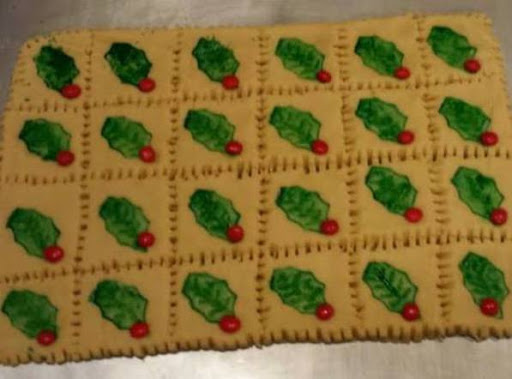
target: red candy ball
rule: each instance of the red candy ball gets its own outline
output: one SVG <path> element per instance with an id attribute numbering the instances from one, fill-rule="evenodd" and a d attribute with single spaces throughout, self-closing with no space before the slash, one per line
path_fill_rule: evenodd
<path id="1" fill-rule="evenodd" d="M 240 155 L 243 150 L 243 146 L 240 142 L 233 140 L 231 141 L 229 141 L 225 146 L 225 151 L 230 155 Z"/>
<path id="2" fill-rule="evenodd" d="M 63 258 L 64 254 L 64 250 L 60 247 L 56 245 L 52 246 L 50 246 L 46 248 L 45 248 L 43 253 L 45 258 L 48 262 L 55 263 L 59 261 Z"/>
<path id="3" fill-rule="evenodd" d="M 324 70 L 320 70 L 316 75 L 317 80 L 322 83 L 327 83 L 331 82 L 331 75 L 328 71 Z"/>
<path id="4" fill-rule="evenodd" d="M 81 87 L 75 84 L 68 84 L 63 87 L 60 92 L 62 96 L 68 99 L 73 99 L 79 97 L 81 93 Z"/>
<path id="5" fill-rule="evenodd" d="M 144 78 L 140 80 L 138 84 L 138 87 L 141 92 L 146 92 L 144 93 L 150 92 L 154 90 L 156 86 L 156 82 L 153 79 L 149 78 Z"/>
<path id="6" fill-rule="evenodd" d="M 237 332 L 240 328 L 241 326 L 241 322 L 236 316 L 232 315 L 227 315 L 223 317 L 222 318 L 219 323 L 219 328 L 220 326 L 221 330 L 227 333 L 233 333 Z"/>
<path id="7" fill-rule="evenodd" d="M 137 242 L 139 246 L 145 248 L 149 247 L 153 245 L 155 241 L 155 236 L 151 233 L 146 231 L 139 234 L 137 238 Z"/>
<path id="8" fill-rule="evenodd" d="M 222 84 L 224 88 L 229 90 L 236 89 L 239 87 L 239 79 L 234 75 L 228 75 L 222 79 Z"/>
<path id="9" fill-rule="evenodd" d="M 227 237 L 230 242 L 234 243 L 238 242 L 242 240 L 244 236 L 244 229 L 239 225 L 234 225 L 230 227 L 229 227 L 226 233 Z"/>
<path id="10" fill-rule="evenodd" d="M 74 161 L 75 157 L 73 153 L 69 151 L 61 151 L 57 153 L 56 160 L 59 166 L 67 166 L 71 164 Z"/>
<path id="11" fill-rule="evenodd" d="M 143 147 L 139 150 L 138 155 L 140 160 L 146 163 L 151 163 L 155 161 L 156 157 L 156 153 L 152 147 L 148 145 Z"/>
<path id="12" fill-rule="evenodd" d="M 497 134 L 493 132 L 485 132 L 481 134 L 480 139 L 482 145 L 487 146 L 493 146 L 497 144 L 499 139 Z"/>
<path id="13" fill-rule="evenodd" d="M 394 72 L 394 77 L 401 80 L 404 80 L 410 77 L 410 71 L 407 67 L 401 66 L 402 67 L 398 67 Z"/>
<path id="14" fill-rule="evenodd" d="M 415 137 L 413 132 L 407 130 L 403 130 L 405 131 L 400 132 L 397 138 L 398 142 L 401 144 L 411 144 L 414 140 Z"/>
<path id="15" fill-rule="evenodd" d="M 418 208 L 412 207 L 408 209 L 405 211 L 404 216 L 408 222 L 415 223 L 419 222 L 422 218 L 423 216 L 423 212 Z"/>
<path id="16" fill-rule="evenodd" d="M 36 338 L 38 343 L 43 346 L 48 346 L 54 343 L 56 339 L 56 335 L 53 331 L 43 330 L 38 334 Z"/>
<path id="17" fill-rule="evenodd" d="M 318 155 L 324 155 L 328 152 L 329 148 L 328 144 L 324 141 L 319 139 L 312 142 L 311 147 L 312 152 L 313 152 Z"/>
<path id="18" fill-rule="evenodd" d="M 508 216 L 508 214 L 506 210 L 502 208 L 497 208 L 492 211 L 490 217 L 490 221 L 495 225 L 502 225 L 506 223 Z"/>
<path id="19" fill-rule="evenodd" d="M 406 303 L 401 313 L 403 318 L 408 321 L 413 321 L 419 318 L 420 314 L 420 312 L 418 306 L 414 303 Z"/>
<path id="20" fill-rule="evenodd" d="M 321 232 L 326 235 L 333 235 L 337 233 L 339 229 L 339 226 L 336 220 L 330 219 L 326 219 L 328 220 L 323 221 L 320 227 Z"/>
<path id="21" fill-rule="evenodd" d="M 464 62 L 464 68 L 467 72 L 472 73 L 476 73 L 480 70 L 481 66 L 480 62 L 476 59 L 469 59 Z"/>
<path id="22" fill-rule="evenodd" d="M 326 303 L 318 306 L 315 313 L 316 313 L 316 317 L 321 320 L 329 320 L 334 314 L 334 309 L 331 304 Z"/>
<path id="23" fill-rule="evenodd" d="M 138 339 L 142 338 L 148 335 L 149 331 L 149 326 L 147 323 L 143 322 L 135 322 L 130 328 L 130 333 L 131 337 Z"/>
<path id="24" fill-rule="evenodd" d="M 485 315 L 490 316 L 495 316 L 499 311 L 499 305 L 497 301 L 495 299 L 491 298 L 486 298 L 481 301 L 480 308 L 481 312 Z"/>

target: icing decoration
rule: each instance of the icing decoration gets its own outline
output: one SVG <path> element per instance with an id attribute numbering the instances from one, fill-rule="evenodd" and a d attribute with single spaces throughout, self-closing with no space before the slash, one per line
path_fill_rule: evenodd
<path id="1" fill-rule="evenodd" d="M 291 186 L 289 187 L 281 187 L 278 195 L 276 199 L 276 204 L 285 214 L 288 219 L 302 227 L 303 229 L 325 234 L 330 235 L 336 234 L 339 229 L 338 223 L 334 220 L 328 218 L 330 205 L 322 199 L 318 192 L 310 191 L 298 186 Z"/>
<path id="2" fill-rule="evenodd" d="M 505 282 L 504 273 L 485 257 L 469 251 L 459 264 L 459 268 L 463 276 L 464 285 L 471 295 L 474 302 L 480 309 L 483 314 L 499 318 L 503 318 L 502 307 L 503 302 L 509 293 L 509 290 Z"/>
<path id="3" fill-rule="evenodd" d="M 358 38 L 355 48 L 355 53 L 360 56 L 364 65 L 371 68 L 380 74 L 388 76 L 393 76 L 399 79 L 407 79 L 410 75 L 410 70 L 402 65 L 404 55 L 396 46 L 393 42 L 385 40 L 375 35 L 373 36 L 362 36 Z"/>
<path id="4" fill-rule="evenodd" d="M 29 290 L 11 290 L 7 295 L 2 306 L 2 311 L 9 319 L 12 326 L 19 330 L 29 338 L 37 340 L 39 344 L 44 346 L 51 345 L 57 338 L 58 327 L 57 326 L 57 318 L 58 310 L 49 300 L 47 296 L 36 293 Z"/>
<path id="5" fill-rule="evenodd" d="M 239 67 L 239 63 L 232 50 L 223 45 L 214 38 L 205 38 L 201 37 L 198 41 L 192 52 L 192 54 L 197 61 L 198 68 L 207 75 L 210 80 L 217 82 L 221 82 L 225 89 L 236 89 L 239 85 L 239 80 L 235 75 Z"/>
<path id="6" fill-rule="evenodd" d="M 463 69 L 470 73 L 475 73 L 479 71 L 480 67 L 480 63 L 474 58 L 477 52 L 477 48 L 471 45 L 466 37 L 445 26 L 433 26 L 427 39 L 428 44 L 431 46 L 433 53 L 449 65 L 456 68 Z"/>
<path id="7" fill-rule="evenodd" d="M 490 177 L 485 176 L 478 171 L 467 167 L 459 167 L 451 180 L 457 191 L 458 196 L 461 201 L 466 204 L 473 213 L 481 217 L 491 221 L 494 225 L 501 225 L 505 223 L 507 218 L 506 211 L 500 207 L 504 199 L 504 197 L 498 188 L 494 179 Z"/>
<path id="8" fill-rule="evenodd" d="M 154 243 L 155 237 L 147 231 L 150 223 L 140 207 L 123 197 L 108 197 L 101 205 L 99 212 L 100 217 L 104 220 L 106 229 L 117 241 L 121 245 L 128 246 L 135 250 L 142 252 L 146 252 L 148 247 Z"/>
<path id="9" fill-rule="evenodd" d="M 143 124 L 125 117 L 107 117 L 102 128 L 101 134 L 107 141 L 110 147 L 120 153 L 126 158 L 138 158 L 147 163 L 153 162 L 156 158 L 156 154 L 154 150 L 150 145 L 152 137 L 152 134 L 145 128 Z"/>
<path id="10" fill-rule="evenodd" d="M 47 87 L 53 90 L 60 92 L 63 97 L 70 99 L 80 96 L 81 90 L 79 86 L 73 83 L 73 80 L 80 74 L 73 58 L 65 53 L 60 47 L 53 47 L 49 45 L 41 46 L 40 52 L 34 58 L 38 76 L 42 79 Z"/>
<path id="11" fill-rule="evenodd" d="M 490 126 L 491 120 L 480 108 L 457 98 L 451 97 L 446 97 L 440 107 L 439 112 L 445 119 L 449 127 L 458 133 L 463 139 L 481 143 L 487 146 L 497 143 L 498 138 L 496 134 L 492 132 L 487 132 Z"/>
<path id="12" fill-rule="evenodd" d="M 138 87 L 139 90 L 143 92 L 150 92 L 155 88 L 156 84 L 153 79 L 148 77 L 152 64 L 148 59 L 144 51 L 128 43 L 113 43 L 104 57 L 106 59 L 115 75 L 119 78 L 122 83 L 133 85 Z"/>
<path id="13" fill-rule="evenodd" d="M 135 286 L 129 285 L 113 280 L 104 280 L 98 283 L 96 287 L 90 295 L 89 301 L 97 306 L 100 310 L 103 318 L 112 322 L 119 330 L 130 330 L 130 335 L 134 338 L 142 338 L 148 335 L 149 331 L 149 326 L 146 322 L 146 310 L 148 301 L 139 291 Z"/>
<path id="14" fill-rule="evenodd" d="M 325 295 L 325 284 L 318 280 L 312 272 L 298 269 L 292 267 L 274 268 L 270 282 L 270 289 L 278 295 L 283 303 L 304 314 L 315 314 L 319 320 L 328 320 L 334 315 L 334 308 L 326 302 Z"/>
<path id="15" fill-rule="evenodd" d="M 60 234 L 60 230 L 56 226 L 51 218 L 33 209 L 23 208 L 16 208 L 8 218 L 6 226 L 13 231 L 15 241 L 24 248 L 27 254 L 44 259 L 52 263 L 61 260 L 64 255 L 63 249 L 57 245 Z"/>
<path id="16" fill-rule="evenodd" d="M 211 235 L 235 243 L 241 241 L 244 235 L 244 229 L 238 224 L 241 217 L 239 213 L 234 207 L 231 201 L 212 190 L 202 189 L 198 189 L 191 196 L 189 202 L 189 207 L 195 217 L 196 222 L 206 230 Z"/>
<path id="17" fill-rule="evenodd" d="M 420 317 L 419 309 L 415 302 L 416 293 L 418 289 L 416 285 L 412 283 L 407 273 L 385 262 L 369 262 L 366 267 L 362 279 L 370 289 L 373 297 L 385 305 L 387 309 L 393 312 L 400 313 L 405 320 L 410 321 L 414 321 Z"/>
<path id="18" fill-rule="evenodd" d="M 411 183 L 408 177 L 400 174 L 389 168 L 375 166 L 370 168 L 366 177 L 365 183 L 372 193 L 374 199 L 380 203 L 392 213 L 402 215 L 410 222 L 416 222 L 420 221 L 423 215 L 420 209 L 413 207 L 416 200 L 417 191 Z"/>
<path id="19" fill-rule="evenodd" d="M 213 323 L 217 323 L 222 330 L 227 333 L 233 333 L 238 331 L 241 326 L 240 320 L 236 317 L 234 308 L 238 296 L 231 290 L 227 281 L 216 277 L 206 272 L 196 272 L 188 274 L 183 284 L 182 293 L 188 300 L 190 307 L 204 318 L 208 322 Z"/>
<path id="20" fill-rule="evenodd" d="M 410 131 L 404 129 L 408 119 L 395 104 L 384 101 L 376 97 L 370 98 L 361 98 L 355 113 L 363 122 L 365 127 L 370 131 L 377 135 L 380 139 L 404 144 L 408 144 L 412 143 L 414 139 L 414 134 Z"/>
<path id="21" fill-rule="evenodd" d="M 23 141 L 30 152 L 37 155 L 44 160 L 49 161 L 55 161 L 62 166 L 66 166 L 72 163 L 74 159 L 74 155 L 70 151 L 70 143 L 71 135 L 63 128 L 61 124 L 43 119 L 34 119 L 25 121 L 22 129 L 18 137 Z"/>
<path id="22" fill-rule="evenodd" d="M 319 139 L 319 135 L 321 123 L 313 116 L 311 112 L 301 110 L 292 106 L 275 106 L 272 112 L 269 121 L 271 125 L 275 127 L 280 137 L 288 141 L 296 147 L 312 151 L 317 154 L 322 155 L 328 152 L 328 146 L 326 142 Z"/>
<path id="23" fill-rule="evenodd" d="M 219 152 L 231 155 L 239 155 L 242 151 L 243 147 L 240 142 L 233 140 L 235 126 L 222 114 L 215 113 L 205 109 L 198 109 L 194 110 L 189 110 L 185 119 L 184 124 L 185 128 L 191 133 L 193 139 L 201 144 L 211 151 Z"/>
<path id="24" fill-rule="evenodd" d="M 284 67 L 301 78 L 311 80 L 318 80 L 319 82 L 326 83 L 331 81 L 331 77 L 330 73 L 323 69 L 323 67 L 325 56 L 314 45 L 304 42 L 297 38 L 280 38 L 277 44 L 275 51 L 276 56 L 279 57 Z"/>

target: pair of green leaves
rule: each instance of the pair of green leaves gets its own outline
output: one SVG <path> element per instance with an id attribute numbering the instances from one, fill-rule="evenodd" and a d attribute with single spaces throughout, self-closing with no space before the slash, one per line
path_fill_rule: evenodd
<path id="1" fill-rule="evenodd" d="M 30 152 L 37 155 L 45 161 L 56 161 L 58 153 L 64 151 L 70 151 L 70 146 L 71 134 L 59 123 L 50 121 L 46 119 L 41 118 L 37 119 L 32 119 L 25 121 L 22 129 L 18 137 L 23 141 Z"/>
<path id="2" fill-rule="evenodd" d="M 374 70 L 382 75 L 390 76 L 394 76 L 396 70 L 402 66 L 404 55 L 393 42 L 381 38 L 375 35 L 371 36 L 362 36 L 358 38 L 355 48 L 355 53 L 361 58 L 364 65 Z"/>
<path id="3" fill-rule="evenodd" d="M 316 80 L 318 72 L 322 70 L 324 63 L 325 56 L 313 45 L 305 42 L 297 38 L 280 38 L 276 46 L 275 55 L 279 57 L 285 69 L 289 70 L 299 77 L 308 80 Z"/>
<path id="4" fill-rule="evenodd" d="M 315 118 L 311 112 L 301 110 L 292 106 L 276 106 L 272 111 L 269 122 L 277 131 L 280 137 L 288 141 L 295 146 L 302 149 L 311 150 L 312 145 L 315 140 L 318 140 L 321 125 L 320 121 Z"/>
<path id="5" fill-rule="evenodd" d="M 233 75 L 238 71 L 239 63 L 232 50 L 222 44 L 214 38 L 207 38 L 201 37 L 198 41 L 191 54 L 195 57 L 199 69 L 207 75 L 210 80 L 217 82 L 221 82 L 227 76 Z"/>
<path id="6" fill-rule="evenodd" d="M 475 57 L 477 50 L 477 48 L 471 45 L 466 37 L 458 33 L 449 27 L 443 26 L 433 26 L 427 39 L 428 44 L 431 46 L 433 53 L 450 66 L 461 69 L 464 69 L 464 65 L 467 60 Z"/>
<path id="7" fill-rule="evenodd" d="M 399 134 L 404 131 L 407 120 L 407 116 L 401 112 L 399 108 L 395 104 L 384 101 L 376 97 L 360 99 L 355 113 L 363 122 L 366 128 L 377 135 L 380 139 L 395 142 L 397 142 Z"/>
<path id="8" fill-rule="evenodd" d="M 102 127 L 101 134 L 107 141 L 110 147 L 120 153 L 126 158 L 136 158 L 139 156 L 139 152 L 143 147 L 151 145 L 152 134 L 146 129 L 142 123 L 122 116 L 118 116 L 116 117 L 107 117 Z"/>
<path id="9" fill-rule="evenodd" d="M 491 120 L 481 108 L 466 102 L 461 99 L 453 97 L 446 97 L 440 107 L 439 112 L 446 120 L 449 127 L 457 132 L 463 139 L 476 142 L 479 142 L 482 134 L 490 128 Z"/>
<path id="10" fill-rule="evenodd" d="M 226 145 L 233 140 L 235 127 L 224 115 L 212 112 L 206 109 L 198 109 L 194 110 L 189 110 L 185 119 L 184 124 L 185 128 L 191 133 L 193 139 L 211 151 L 220 152 L 226 154 Z"/>
<path id="11" fill-rule="evenodd" d="M 62 48 L 49 45 L 41 46 L 39 53 L 33 58 L 35 63 L 38 76 L 42 79 L 48 88 L 57 91 L 61 91 L 61 89 L 67 85 L 72 83 L 75 78 L 80 74 L 73 58 L 64 52 Z"/>
<path id="12" fill-rule="evenodd" d="M 121 42 L 115 42 L 111 46 L 104 56 L 114 73 L 120 80 L 123 83 L 137 86 L 141 80 L 147 78 L 151 69 L 152 63 L 148 59 L 145 52 L 129 43 Z"/>

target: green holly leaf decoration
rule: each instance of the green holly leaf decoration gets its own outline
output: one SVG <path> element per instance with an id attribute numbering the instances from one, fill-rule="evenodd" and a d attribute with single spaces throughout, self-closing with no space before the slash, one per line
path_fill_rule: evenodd
<path id="1" fill-rule="evenodd" d="M 469 251 L 464 258 L 459 264 L 459 268 L 463 276 L 464 285 L 470 293 L 472 298 L 476 305 L 480 307 L 483 300 L 490 298 L 495 300 L 500 306 L 498 313 L 494 316 L 497 318 L 503 318 L 502 305 L 509 291 L 505 281 L 504 273 L 485 257 Z"/>
<path id="2" fill-rule="evenodd" d="M 145 322 L 146 316 L 147 300 L 139 291 L 136 287 L 113 280 L 104 280 L 98 283 L 96 287 L 90 295 L 89 301 L 97 306 L 100 310 L 103 318 L 110 321 L 119 329 L 123 330 L 130 329 L 136 322 Z"/>
<path id="3" fill-rule="evenodd" d="M 306 314 L 315 314 L 319 305 L 326 303 L 325 294 L 325 284 L 318 280 L 311 271 L 300 270 L 293 267 L 274 268 L 270 282 L 270 289 L 278 295 L 283 303 L 297 310 L 298 312 Z"/>
<path id="4" fill-rule="evenodd" d="M 317 73 L 322 70 L 325 56 L 314 45 L 304 42 L 297 38 L 280 38 L 275 50 L 276 57 L 279 57 L 284 67 L 298 76 L 298 77 L 309 80 L 316 80 Z"/>
<path id="5" fill-rule="evenodd" d="M 63 127 L 60 123 L 52 122 L 48 120 L 40 118 L 40 119 L 26 120 L 19 135 L 19 139 L 23 141 L 30 152 L 36 154 L 44 160 L 56 161 L 58 153 L 62 151 L 69 151 L 71 136 Z"/>
<path id="6" fill-rule="evenodd" d="M 197 272 L 195 273 L 189 273 L 183 284 L 182 293 L 188 300 L 191 308 L 198 313 L 207 321 L 211 323 L 217 323 L 225 316 L 235 315 L 234 307 L 238 296 L 231 290 L 226 280 L 218 278 L 205 272 Z"/>
<path id="7" fill-rule="evenodd" d="M 33 209 L 23 208 L 16 208 L 9 217 L 6 226 L 13 231 L 15 241 L 24 248 L 28 254 L 40 258 L 44 258 L 44 251 L 47 247 L 56 245 L 61 232 L 56 226 L 51 218 Z"/>
<path id="8" fill-rule="evenodd" d="M 446 119 L 448 126 L 459 134 L 463 139 L 476 142 L 479 142 L 482 133 L 489 129 L 491 120 L 479 107 L 468 103 L 460 99 L 452 97 L 446 97 L 439 109 L 439 113 Z"/>
<path id="9" fill-rule="evenodd" d="M 226 153 L 225 147 L 227 143 L 233 140 L 235 127 L 224 115 L 215 113 L 205 109 L 189 110 L 184 123 L 186 128 L 191 134 L 193 139 L 197 142 L 201 144 L 209 150 L 217 152 Z"/>
<path id="10" fill-rule="evenodd" d="M 207 75 L 210 80 L 220 82 L 227 76 L 234 75 L 239 67 L 239 63 L 232 50 L 222 44 L 214 38 L 205 38 L 201 37 L 198 41 L 191 54 L 197 59 L 198 68 Z"/>
<path id="11" fill-rule="evenodd" d="M 140 149 L 151 144 L 152 133 L 147 131 L 143 124 L 134 120 L 124 117 L 107 117 L 102 128 L 101 134 L 107 141 L 110 147 L 120 153 L 126 158 L 138 158 Z"/>
<path id="12" fill-rule="evenodd" d="M 106 59 L 115 75 L 119 78 L 122 83 L 129 84 L 137 86 L 141 80 L 147 78 L 151 69 L 152 63 L 148 59 L 144 51 L 128 43 L 116 43 L 118 42 L 112 44 L 110 48 L 104 57 Z"/>
<path id="13" fill-rule="evenodd" d="M 355 48 L 355 53 L 361 58 L 364 65 L 376 71 L 380 74 L 390 76 L 394 76 L 395 72 L 402 64 L 404 55 L 393 42 L 385 40 L 375 35 L 373 36 L 362 36 L 358 38 Z"/>
<path id="14" fill-rule="evenodd" d="M 467 167 L 459 167 L 451 180 L 457 191 L 459 199 L 467 205 L 473 213 L 488 220 L 492 211 L 498 208 L 502 204 L 504 197 L 498 188 L 494 179 L 490 177 L 485 176 L 478 171 Z"/>
<path id="15" fill-rule="evenodd" d="M 469 59 L 474 58 L 477 52 L 477 48 L 471 45 L 466 37 L 445 26 L 433 26 L 427 39 L 428 44 L 431 46 L 433 53 L 449 65 L 456 68 L 464 69 L 464 63 Z"/>
<path id="16" fill-rule="evenodd" d="M 395 104 L 384 101 L 376 97 L 370 98 L 362 98 L 359 102 L 356 111 L 356 116 L 362 120 L 366 128 L 377 135 L 380 139 L 390 141 L 397 142 L 399 134 L 404 130 L 407 122 L 407 116 L 403 114 Z"/>
<path id="17" fill-rule="evenodd" d="M 195 217 L 196 222 L 206 230 L 210 235 L 227 240 L 227 230 L 231 227 L 238 224 L 241 217 L 239 213 L 234 207 L 231 201 L 212 190 L 202 189 L 198 189 L 191 195 L 189 202 L 189 207 Z"/>
<path id="18" fill-rule="evenodd" d="M 416 199 L 417 191 L 413 186 L 407 176 L 400 174 L 389 168 L 375 166 L 370 168 L 365 180 L 365 184 L 371 191 L 374 199 L 380 203 L 391 212 L 396 214 L 403 215 L 410 208 L 414 205 Z"/>
<path id="19" fill-rule="evenodd" d="M 48 45 L 46 45 L 41 47 L 40 51 L 34 58 L 38 76 L 43 80 L 47 87 L 53 90 L 59 91 L 67 85 L 72 83 L 79 73 L 78 69 L 73 58 L 65 53 L 60 47 L 55 47 Z"/>
<path id="20" fill-rule="evenodd" d="M 311 150 L 311 146 L 314 141 L 318 139 L 321 123 L 313 116 L 311 112 L 301 110 L 292 106 L 275 106 L 270 117 L 270 124 L 275 127 L 280 137 L 288 141 L 295 146 L 304 149 Z"/>
<path id="21" fill-rule="evenodd" d="M 149 221 L 140 207 L 134 204 L 126 198 L 122 197 L 108 197 L 102 204 L 99 211 L 100 217 L 104 220 L 106 229 L 117 241 L 120 245 L 128 246 L 137 251 L 146 252 L 147 248 L 139 246 L 137 239 L 139 234 L 148 230 L 149 225 Z"/>
<path id="22" fill-rule="evenodd" d="M 374 298 L 382 302 L 390 311 L 394 312 L 401 313 L 405 305 L 409 303 L 415 303 L 415 299 L 417 291 L 417 287 L 410 279 L 406 272 L 400 270 L 385 262 L 369 262 L 366 267 L 362 279 L 368 285 Z"/>
<path id="23" fill-rule="evenodd" d="M 36 293 L 29 290 L 11 290 L 7 295 L 2 306 L 2 311 L 9 319 L 12 325 L 23 333 L 29 338 L 36 338 L 41 331 L 50 331 L 57 335 L 58 328 L 57 325 L 57 318 L 58 310 L 49 300 L 47 296 Z"/>

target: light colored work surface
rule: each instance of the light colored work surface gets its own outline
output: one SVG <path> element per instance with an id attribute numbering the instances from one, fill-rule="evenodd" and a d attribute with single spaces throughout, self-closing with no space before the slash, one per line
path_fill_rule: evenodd
<path id="1" fill-rule="evenodd" d="M 261 349 L 251 349 L 233 352 L 195 352 L 136 359 L 115 359 L 57 366 L 27 365 L 16 368 L 0 368 L 0 378 L 118 378 L 229 378 L 279 378 L 283 377 L 302 378 L 419 378 L 423 377 L 462 378 L 509 378 L 512 371 L 512 340 L 490 341 L 480 343 L 453 337 L 442 342 L 428 341 L 416 344 L 401 344 L 362 342 L 334 345 L 315 345 L 311 344 L 279 345 Z M 231 2 L 219 0 L 123 0 L 0 0 L 0 102 L 3 107 L 10 75 L 17 50 L 23 40 L 32 35 L 62 28 L 136 26 L 215 25 L 243 24 L 248 25 L 302 22 L 336 21 L 396 14 L 406 11 L 436 11 L 475 10 L 485 11 L 492 17 L 505 54 L 509 77 L 512 76 L 511 0 L 392 0 L 364 0 L 314 1 L 292 0 L 285 1 L 241 0 Z"/>

